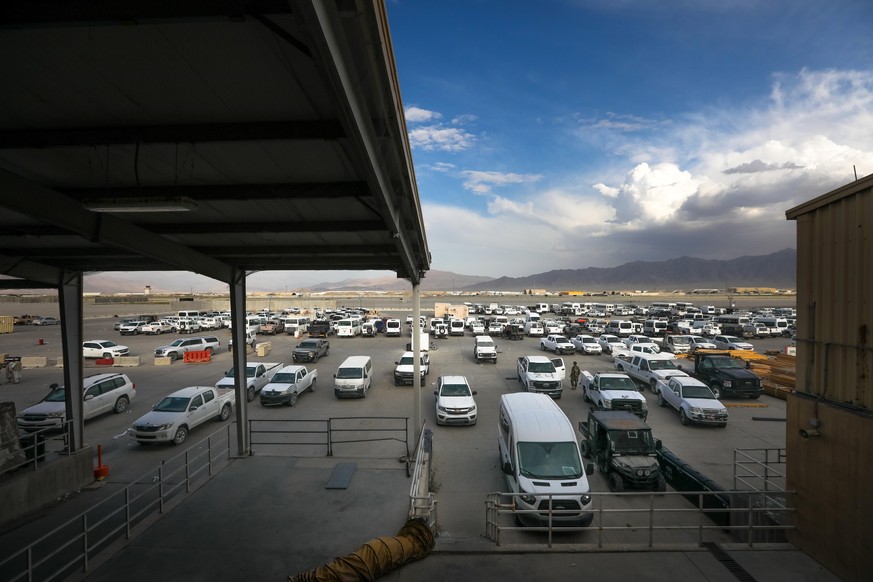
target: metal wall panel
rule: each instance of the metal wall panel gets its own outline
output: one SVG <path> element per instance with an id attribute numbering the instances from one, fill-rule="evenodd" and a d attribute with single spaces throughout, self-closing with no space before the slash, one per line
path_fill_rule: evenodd
<path id="1" fill-rule="evenodd" d="M 797 389 L 832 401 L 873 409 L 873 284 L 873 238 L 869 235 L 873 224 L 873 179 L 868 177 L 833 193 L 831 201 L 816 199 L 817 203 L 808 209 L 802 207 L 788 212 L 788 218 L 797 218 L 798 226 L 798 330 Z"/>

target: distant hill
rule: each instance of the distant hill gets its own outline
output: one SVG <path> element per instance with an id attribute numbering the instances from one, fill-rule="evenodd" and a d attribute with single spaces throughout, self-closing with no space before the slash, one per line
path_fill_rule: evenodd
<path id="1" fill-rule="evenodd" d="M 496 279 L 437 270 L 428 271 L 420 286 L 421 291 L 520 291 L 527 289 L 603 291 L 620 290 L 663 290 L 705 288 L 723 289 L 727 287 L 759 287 L 796 288 L 796 249 L 785 249 L 768 255 L 741 257 L 729 260 L 712 260 L 684 257 L 655 262 L 636 261 L 610 268 L 591 267 L 582 269 L 555 270 L 522 277 L 503 277 Z M 190 286 L 181 282 L 157 284 L 132 274 L 99 273 L 86 276 L 86 292 L 109 293 L 140 292 L 149 284 L 155 292 L 185 292 Z M 410 291 L 409 282 L 392 276 L 373 278 L 355 278 L 334 282 L 327 282 L 292 290 L 308 292 Z M 226 285 L 209 280 L 207 289 L 202 284 L 195 287 L 198 292 L 227 292 Z M 269 289 L 250 289 L 250 291 L 269 291 Z"/>
<path id="2" fill-rule="evenodd" d="M 410 290 L 410 285 L 408 281 L 394 277 L 387 277 L 375 279 L 348 279 L 336 282 L 319 284 L 307 287 L 307 291 L 315 292 L 369 291 L 377 290 L 406 292 Z M 420 285 L 420 291 L 447 291 L 458 290 L 475 285 L 484 284 L 494 279 L 487 277 L 457 274 L 448 271 L 430 270 L 426 274 Z"/>
<path id="3" fill-rule="evenodd" d="M 795 249 L 785 249 L 768 255 L 756 256 L 745 256 L 729 260 L 710 260 L 691 257 L 684 257 L 655 262 L 636 261 L 611 268 L 590 268 L 567 270 L 554 270 L 524 277 L 504 277 L 468 286 L 463 291 L 545 289 L 550 291 L 571 290 L 663 290 L 703 288 L 724 289 L 728 287 L 771 287 L 792 289 L 796 287 L 796 265 L 797 257 Z"/>

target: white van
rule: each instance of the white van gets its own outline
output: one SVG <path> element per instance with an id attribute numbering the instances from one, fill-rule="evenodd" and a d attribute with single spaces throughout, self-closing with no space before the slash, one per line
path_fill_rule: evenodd
<path id="1" fill-rule="evenodd" d="M 335 393 L 335 398 L 365 398 L 371 385 L 372 373 L 372 359 L 368 356 L 350 356 L 338 367 L 337 371 L 334 375 Z"/>
<path id="2" fill-rule="evenodd" d="M 362 335 L 362 320 L 359 318 L 347 318 L 345 319 L 341 319 L 336 322 L 337 337 L 354 337 Z"/>
<path id="3" fill-rule="evenodd" d="M 523 512 L 516 514 L 519 522 L 525 525 L 545 526 L 550 523 L 554 526 L 589 526 L 593 520 L 592 499 L 575 432 L 571 423 L 559 406 L 546 394 L 522 392 L 502 395 L 500 399 L 498 434 L 501 463 L 509 493 L 514 493 L 514 505 Z M 551 508 L 555 513 L 549 514 L 550 500 L 551 493 Z M 589 464 L 588 472 L 593 471 L 593 465 Z"/>
<path id="4" fill-rule="evenodd" d="M 628 320 L 610 320 L 606 328 L 606 333 L 616 335 L 622 338 L 624 338 L 634 333 L 633 321 Z"/>
<path id="5" fill-rule="evenodd" d="M 542 324 L 538 321 L 528 321 L 525 325 L 524 332 L 527 336 L 532 337 L 544 337 L 544 329 Z"/>
<path id="6" fill-rule="evenodd" d="M 463 320 L 457 319 L 453 319 L 449 321 L 449 334 L 455 336 L 463 336 L 465 332 Z"/>
<path id="7" fill-rule="evenodd" d="M 177 312 L 177 316 L 180 318 L 192 318 L 201 316 L 203 314 L 198 310 L 182 310 Z"/>
<path id="8" fill-rule="evenodd" d="M 666 334 L 668 323 L 666 320 L 661 320 L 652 319 L 644 321 L 642 334 L 652 337 L 663 336 Z"/>
<path id="9" fill-rule="evenodd" d="M 530 311 L 526 313 L 525 318 L 525 322 L 537 322 L 541 321 L 541 317 L 539 312 L 534 311 Z"/>
<path id="10" fill-rule="evenodd" d="M 386 337 L 390 337 L 394 336 L 399 337 L 401 334 L 402 325 L 400 319 L 388 319 L 385 325 L 385 329 Z"/>

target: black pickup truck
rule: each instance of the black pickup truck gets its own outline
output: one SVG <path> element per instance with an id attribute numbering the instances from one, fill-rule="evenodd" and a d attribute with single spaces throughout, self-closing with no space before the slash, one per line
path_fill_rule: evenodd
<path id="1" fill-rule="evenodd" d="M 708 351 L 704 353 L 696 353 L 694 359 L 694 370 L 684 370 L 709 386 L 717 398 L 724 396 L 738 396 L 758 399 L 763 392 L 760 378 L 755 374 L 740 360 L 731 356 L 729 352 L 716 352 Z"/>

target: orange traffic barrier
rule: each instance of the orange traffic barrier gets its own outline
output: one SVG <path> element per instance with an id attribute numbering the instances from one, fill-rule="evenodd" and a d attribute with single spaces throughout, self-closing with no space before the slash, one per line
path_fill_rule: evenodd
<path id="1" fill-rule="evenodd" d="M 201 351 L 191 351 L 185 352 L 184 357 L 184 363 L 209 363 L 211 360 L 211 352 L 207 350 L 203 350 Z"/>

